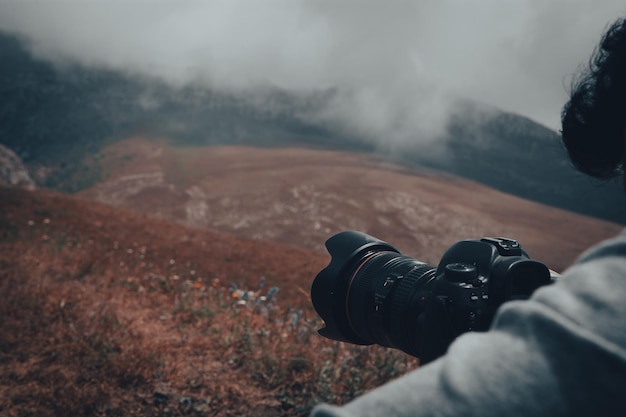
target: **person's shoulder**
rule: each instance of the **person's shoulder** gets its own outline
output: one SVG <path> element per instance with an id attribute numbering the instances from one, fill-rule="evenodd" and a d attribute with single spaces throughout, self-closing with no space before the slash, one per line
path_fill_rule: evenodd
<path id="1" fill-rule="evenodd" d="M 610 257 L 624 257 L 626 263 L 626 228 L 621 233 L 614 237 L 598 243 L 581 254 L 576 261 L 575 265 L 590 262 L 594 260 Z"/>
<path id="2" fill-rule="evenodd" d="M 546 306 L 556 315 L 569 321 L 601 338 L 621 347 L 623 354 L 626 355 L 626 335 L 623 331 L 623 324 L 626 320 L 626 233 L 622 232 L 618 236 L 602 242 L 591 248 L 581 255 L 577 262 L 565 271 L 557 283 L 540 289 L 533 295 L 532 300 Z"/>

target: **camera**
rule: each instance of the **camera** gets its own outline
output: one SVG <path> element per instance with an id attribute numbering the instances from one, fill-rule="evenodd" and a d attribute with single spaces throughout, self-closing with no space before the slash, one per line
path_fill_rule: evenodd
<path id="1" fill-rule="evenodd" d="M 329 238 L 325 244 L 331 258 L 330 264 L 317 274 L 311 286 L 311 298 L 316 311 L 326 324 L 318 333 L 330 339 L 363 345 L 377 344 L 398 349 L 418 358 L 422 364 L 429 362 L 444 354 L 451 342 L 465 331 L 487 331 L 499 306 L 508 301 L 528 298 L 537 288 L 551 283 L 558 278 L 541 262 L 531 259 L 519 243 L 514 239 L 486 237 L 460 241 L 451 246 L 443 255 L 437 267 L 402 254 L 390 244 L 364 233 L 353 231 L 344 231 Z"/>

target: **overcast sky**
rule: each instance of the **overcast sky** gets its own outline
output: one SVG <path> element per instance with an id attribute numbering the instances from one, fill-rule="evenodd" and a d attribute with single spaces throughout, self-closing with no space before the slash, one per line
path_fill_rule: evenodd
<path id="1" fill-rule="evenodd" d="M 101 66 L 160 77 L 173 83 L 202 82 L 215 88 L 244 91 L 267 83 L 303 92 L 339 86 L 343 94 L 321 117 L 344 117 L 363 131 L 383 132 L 394 127 L 405 131 L 435 132 L 444 118 L 448 97 L 460 95 L 527 116 L 555 130 L 559 129 L 559 115 L 571 77 L 578 66 L 585 63 L 607 25 L 626 12 L 625 0 L 382 0 L 376 1 L 364 0 L 133 0 L 39 0 L 0 0 L 0 29 L 19 34 L 28 39 L 38 55 L 53 59 L 73 59 L 90 66 Z"/>

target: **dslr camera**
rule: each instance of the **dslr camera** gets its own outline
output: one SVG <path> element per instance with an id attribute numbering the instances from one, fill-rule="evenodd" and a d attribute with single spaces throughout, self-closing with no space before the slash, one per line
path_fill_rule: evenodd
<path id="1" fill-rule="evenodd" d="M 311 295 L 313 305 L 326 324 L 318 333 L 330 339 L 362 345 L 376 344 L 399 349 L 418 358 L 422 364 L 429 362 L 444 354 L 454 339 L 466 331 L 487 331 L 499 306 L 508 301 L 526 299 L 538 288 L 551 283 L 558 278 L 546 265 L 530 258 L 517 240 L 487 237 L 460 241 L 451 246 L 444 254 L 436 267 L 403 255 L 391 245 L 367 234 L 355 231 L 344 231 L 329 238 L 325 243 L 331 258 L 329 265 L 319 272 L 312 284 Z"/>

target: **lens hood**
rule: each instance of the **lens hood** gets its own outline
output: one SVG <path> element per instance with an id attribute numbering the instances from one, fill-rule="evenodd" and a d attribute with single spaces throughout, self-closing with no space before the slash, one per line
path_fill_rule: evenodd
<path id="1" fill-rule="evenodd" d="M 329 265 L 318 273 L 312 284 L 311 291 L 312 302 L 318 314 L 325 321 L 325 327 L 319 330 L 319 334 L 330 339 L 348 342 L 355 344 L 373 344 L 358 336 L 350 326 L 346 308 L 346 299 L 350 282 L 356 270 L 370 254 L 381 251 L 400 253 L 397 249 L 385 242 L 364 233 L 355 231 L 345 231 L 332 236 L 324 243 L 331 257 Z"/>

